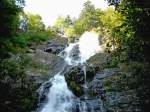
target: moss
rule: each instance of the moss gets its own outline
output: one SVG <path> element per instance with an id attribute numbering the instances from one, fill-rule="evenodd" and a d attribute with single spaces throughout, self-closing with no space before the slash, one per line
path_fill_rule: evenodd
<path id="1" fill-rule="evenodd" d="M 25 72 L 28 65 L 31 60 L 30 60 L 24 55 L 22 55 L 18 57 L 12 57 L 14 58 L 7 59 L 0 61 L 0 86 L 2 91 L 0 94 L 0 98 L 2 102 L 0 102 L 0 107 L 3 106 L 7 107 L 8 108 L 12 108 L 10 109 L 18 111 L 22 112 L 26 112 L 29 111 L 33 109 L 37 101 L 37 96 L 35 93 L 37 86 L 30 80 L 29 79 Z M 5 104 L 5 101 L 11 102 L 9 104 Z M 1 103 L 3 104 L 5 105 L 1 105 Z M 32 66 L 29 67 L 32 68 Z M 8 87 L 5 87 L 6 86 Z"/>
<path id="2" fill-rule="evenodd" d="M 81 96 L 83 93 L 83 91 L 80 85 L 75 83 L 74 81 L 69 81 L 69 85 L 68 83 L 70 89 L 71 89 L 76 96 Z"/>
<path id="3" fill-rule="evenodd" d="M 38 103 L 37 95 L 33 93 L 32 93 L 19 101 L 21 102 L 19 104 L 21 105 L 19 105 L 24 112 L 30 111 L 33 110 L 33 109 L 36 105 L 37 101 Z"/>

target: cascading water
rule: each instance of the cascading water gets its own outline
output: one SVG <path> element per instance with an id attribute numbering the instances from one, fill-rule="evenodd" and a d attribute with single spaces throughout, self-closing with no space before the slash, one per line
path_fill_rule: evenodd
<path id="1" fill-rule="evenodd" d="M 56 74 L 52 80 L 51 79 L 52 85 L 49 91 L 48 96 L 48 102 L 44 107 L 41 112 L 71 112 L 71 108 L 73 103 L 73 95 L 71 91 L 67 88 L 67 84 L 65 80 L 64 76 L 59 73 L 57 75 Z"/>
<path id="2" fill-rule="evenodd" d="M 83 66 L 84 75 L 85 79 L 84 90 L 85 94 L 84 97 L 86 100 L 86 92 L 88 88 L 86 82 L 86 66 L 84 65 L 89 58 L 101 50 L 101 47 L 99 46 L 98 35 L 94 33 L 89 32 L 85 32 L 81 37 L 78 43 L 71 43 L 65 50 L 61 52 L 59 56 L 63 57 L 67 64 L 73 66 L 75 66 L 79 64 Z M 77 99 L 69 89 L 68 90 L 67 84 L 64 77 L 63 72 L 62 73 L 61 71 L 57 74 L 52 78 L 51 78 L 49 82 L 51 82 L 52 85 L 49 90 L 47 97 L 48 97 L 48 101 L 47 102 L 40 111 L 41 112 L 75 112 L 73 111 L 74 107 L 74 101 L 75 97 Z M 87 106 L 85 102 L 79 101 L 79 112 L 88 112 L 87 110 Z"/>

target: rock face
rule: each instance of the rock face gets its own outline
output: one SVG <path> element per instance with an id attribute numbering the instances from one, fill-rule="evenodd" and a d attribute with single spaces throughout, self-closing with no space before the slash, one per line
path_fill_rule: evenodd
<path id="1" fill-rule="evenodd" d="M 51 40 L 47 42 L 45 48 L 44 46 L 44 51 L 50 53 L 54 54 L 58 54 L 65 49 L 68 43 L 67 38 L 66 38 L 60 37 L 62 38 L 56 38 Z"/>
<path id="2" fill-rule="evenodd" d="M 40 88 L 37 90 L 38 95 L 36 96 L 39 98 L 36 105 L 39 107 L 44 103 L 47 101 L 47 96 L 50 86 L 51 88 L 51 82 L 48 80 L 60 71 L 64 69 L 66 63 L 65 63 L 64 59 L 59 56 L 58 57 L 58 52 L 59 53 L 65 48 L 67 44 L 67 40 L 64 38 L 57 38 L 52 40 L 51 40 L 46 43 L 41 43 L 43 44 L 36 47 L 38 48 L 33 49 L 29 49 L 27 52 L 27 56 L 34 62 L 31 66 L 26 69 L 26 73 L 31 81 L 33 82 L 36 87 L 36 88 Z"/>
<path id="3" fill-rule="evenodd" d="M 69 88 L 74 94 L 80 98 L 80 101 L 77 100 L 75 101 L 77 105 L 75 105 L 75 112 L 79 112 L 79 108 L 82 109 L 79 107 L 84 107 L 84 102 L 87 106 L 87 109 L 85 109 L 89 112 L 142 112 L 140 108 L 140 100 L 136 93 L 136 90 L 132 88 L 128 87 L 128 80 L 124 81 L 122 80 L 124 76 L 121 74 L 123 74 L 119 68 L 107 68 L 106 66 L 108 54 L 102 53 L 98 53 L 90 58 L 85 65 L 81 66 L 81 65 L 73 67 L 71 66 L 66 66 L 66 68 L 63 68 L 65 64 L 65 61 L 60 57 L 55 55 L 58 54 L 66 47 L 67 43 L 66 39 L 55 39 L 46 43 L 46 45 L 43 51 L 43 49 L 39 50 L 39 49 L 32 51 L 34 50 L 29 50 L 28 53 L 30 57 L 38 63 L 46 65 L 48 68 L 46 72 L 48 73 L 47 77 L 39 73 L 41 72 L 34 72 L 29 70 L 27 71 L 30 75 L 33 80 L 37 81 L 37 83 L 42 84 L 41 88 L 38 90 L 39 94 L 39 104 L 45 103 L 47 94 L 49 89 L 51 85 L 50 81 L 45 82 L 45 80 L 47 80 L 61 70 L 64 70 L 65 79 L 66 79 Z M 73 51 L 76 51 L 72 53 L 71 54 L 70 58 L 71 57 L 76 60 L 79 58 L 79 48 L 78 44 L 77 46 L 75 46 Z M 86 79 L 87 88 L 85 92 L 85 77 Z M 85 76 L 86 73 L 86 78 Z M 86 98 L 85 96 L 86 93 Z"/>
<path id="4" fill-rule="evenodd" d="M 69 87 L 75 95 L 79 97 L 81 100 L 81 104 L 82 106 L 82 101 L 86 103 L 88 112 L 89 111 L 93 110 L 91 111 L 97 112 L 101 111 L 108 112 L 142 112 L 141 107 L 140 108 L 141 103 L 140 98 L 137 96 L 136 89 L 130 84 L 129 85 L 129 81 L 124 74 L 120 69 L 121 68 L 108 68 L 105 66 L 106 62 L 106 55 L 102 53 L 99 53 L 89 59 L 87 63 L 92 66 L 86 66 L 87 82 L 88 89 L 86 92 L 86 98 L 84 97 L 85 93 L 83 86 L 85 82 L 84 77 L 85 79 L 84 74 L 83 67 L 79 66 L 74 67 L 68 70 L 69 71 L 65 73 L 66 80 Z M 131 83 L 131 80 L 134 81 L 134 79 L 130 79 Z"/>
<path id="5" fill-rule="evenodd" d="M 83 66 L 76 66 L 74 67 L 73 67 L 68 71 L 65 73 L 65 77 L 69 87 L 73 92 L 76 96 L 80 96 L 83 95 L 83 86 L 85 82 L 85 76 L 83 68 Z M 86 66 L 86 80 L 91 81 L 95 74 L 95 70 L 90 66 Z"/>
<path id="6" fill-rule="evenodd" d="M 102 81 L 104 90 L 105 90 L 105 96 L 104 105 L 107 111 L 110 112 L 118 111 L 119 112 L 142 112 L 141 110 L 140 103 L 141 103 L 138 96 L 137 97 L 136 90 L 127 86 L 130 86 L 122 80 L 121 77 L 122 79 L 122 74 L 115 72 L 115 74 L 111 76 L 108 76 L 100 79 L 98 79 Z M 131 86 L 133 85 L 129 85 Z"/>
<path id="7" fill-rule="evenodd" d="M 95 55 L 90 58 L 87 62 L 88 63 L 82 66 L 81 65 L 73 67 L 70 69 L 65 73 L 65 77 L 69 87 L 73 92 L 76 96 L 82 96 L 84 91 L 85 77 L 84 68 L 86 72 L 86 80 L 89 87 L 89 93 L 88 93 L 89 95 L 94 94 L 96 93 L 93 93 L 92 86 L 98 85 L 96 83 L 96 78 L 94 77 L 97 77 L 96 72 L 98 72 L 103 65 L 104 64 L 106 63 L 106 54 L 102 53 L 99 53 Z M 105 72 L 104 74 L 102 72 L 100 76 L 103 74 L 104 75 L 105 75 L 112 74 L 108 72 L 110 71 L 107 71 L 108 73 Z M 99 81 L 98 83 L 100 84 Z"/>
<path id="8" fill-rule="evenodd" d="M 37 69 L 32 70 L 34 69 L 31 68 L 30 70 L 30 68 L 26 70 L 26 72 L 31 78 L 37 82 L 41 83 L 46 80 L 47 80 L 59 71 L 62 70 L 63 65 L 65 64 L 64 60 L 60 57 L 53 54 L 47 53 L 41 50 L 37 49 L 36 51 L 35 49 L 35 53 L 29 53 L 28 55 L 36 64 L 41 65 L 41 68 Z"/>

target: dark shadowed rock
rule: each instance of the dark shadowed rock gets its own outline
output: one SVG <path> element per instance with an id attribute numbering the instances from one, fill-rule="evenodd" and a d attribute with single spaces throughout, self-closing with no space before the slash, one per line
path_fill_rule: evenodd
<path id="1" fill-rule="evenodd" d="M 44 46 L 44 51 L 50 53 L 54 54 L 58 54 L 65 49 L 68 43 L 67 38 L 65 38 L 59 37 L 61 38 L 56 38 L 51 40 L 47 42 L 45 48 Z"/>
<path id="2" fill-rule="evenodd" d="M 50 81 L 46 81 L 46 82 L 42 84 L 40 88 L 37 90 L 39 97 L 39 102 L 38 100 L 39 105 L 40 105 L 46 102 L 47 100 L 47 95 L 49 91 L 49 89 L 52 85 Z"/>
<path id="3" fill-rule="evenodd" d="M 83 68 L 83 66 L 76 66 L 74 67 L 73 67 L 70 69 L 65 73 L 65 77 L 69 87 L 73 92 L 75 95 L 79 96 L 83 95 L 83 86 L 85 82 L 85 76 Z M 90 66 L 86 66 L 86 77 L 87 81 L 91 81 L 93 78 L 95 74 L 95 72 L 94 68 Z"/>

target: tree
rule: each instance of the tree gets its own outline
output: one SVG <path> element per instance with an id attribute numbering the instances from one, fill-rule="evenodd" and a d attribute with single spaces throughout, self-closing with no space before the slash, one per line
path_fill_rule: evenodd
<path id="1" fill-rule="evenodd" d="M 124 38 L 122 38 L 121 33 L 124 34 L 124 32 L 122 32 L 123 28 L 122 29 L 122 30 L 116 32 L 117 29 L 121 27 L 119 26 L 122 26 L 124 22 L 125 17 L 123 16 L 117 11 L 111 7 L 107 8 L 107 9 L 103 11 L 103 13 L 100 17 L 101 25 L 99 29 L 100 33 L 103 38 L 104 43 L 105 43 L 108 50 L 115 49 L 117 46 L 117 48 L 120 47 L 119 44 L 123 45 L 119 42 L 123 42 Z"/>
<path id="2" fill-rule="evenodd" d="M 150 100 L 149 98 L 150 90 L 149 86 L 150 82 L 150 69 L 149 71 L 150 65 L 150 39 L 150 21 L 149 23 L 150 17 L 150 12 L 149 8 L 150 4 L 150 1 L 146 0 L 107 0 L 109 3 L 115 5 L 115 9 L 123 16 L 125 17 L 125 18 L 122 25 L 119 27 L 114 29 L 114 32 L 112 36 L 116 36 L 120 41 L 118 41 L 119 47 L 116 53 L 118 54 L 115 56 L 119 57 L 120 61 L 119 59 L 118 62 L 125 63 L 129 63 L 129 67 L 130 67 L 133 62 L 139 63 L 144 67 L 138 67 L 138 65 L 135 65 L 134 68 L 129 68 L 132 69 L 133 70 L 129 74 L 135 78 L 137 82 L 136 85 L 137 94 L 141 101 L 141 107 L 143 107 L 141 111 L 145 112 L 149 112 L 150 108 Z M 125 53 L 127 58 L 124 60 L 121 59 L 123 53 Z"/>
<path id="3" fill-rule="evenodd" d="M 64 24 L 65 27 L 69 27 L 73 25 L 73 21 L 69 15 L 67 15 L 64 22 L 65 26 Z"/>
<path id="4" fill-rule="evenodd" d="M 43 24 L 42 19 L 40 15 L 34 15 L 30 13 L 28 13 L 26 14 L 27 20 L 26 22 L 27 26 L 27 31 L 44 31 L 45 27 L 44 22 Z"/>
<path id="5" fill-rule="evenodd" d="M 57 29 L 63 33 L 65 25 L 65 18 L 61 16 L 59 16 L 56 20 L 54 25 Z"/>
<path id="6" fill-rule="evenodd" d="M 65 17 L 60 16 L 56 19 L 54 27 L 58 30 L 58 32 L 62 33 L 63 34 L 67 28 L 68 28 L 72 27 L 73 23 L 73 22 L 70 16 L 68 15 Z"/>
<path id="7" fill-rule="evenodd" d="M 17 29 L 18 29 L 19 18 L 19 14 L 22 10 L 22 8 L 24 5 L 24 0 L 1 0 L 0 3 L 0 26 L 1 24 L 0 31 L 0 37 L 10 37 L 15 34 Z"/>
<path id="8" fill-rule="evenodd" d="M 102 13 L 103 12 L 99 9 L 96 9 L 92 3 L 88 0 L 88 1 L 84 3 L 83 8 L 80 14 L 78 19 L 75 21 L 74 26 L 74 27 L 76 34 L 80 35 L 86 31 L 89 31 L 93 29 L 94 28 L 95 28 L 99 27 L 101 23 L 100 22 L 100 16 Z"/>
<path id="9" fill-rule="evenodd" d="M 84 3 L 84 5 L 83 9 L 80 14 L 79 18 L 79 22 L 80 20 L 82 25 L 85 31 L 86 30 L 91 30 L 93 26 L 94 27 L 95 27 L 97 23 L 96 24 L 96 19 L 97 19 L 95 15 L 96 10 L 95 9 L 94 5 L 89 1 L 88 1 Z"/>
<path id="10" fill-rule="evenodd" d="M 118 0 L 117 2 L 112 0 L 110 1 L 108 0 L 110 4 L 115 4 L 116 8 L 116 9 L 121 15 L 125 17 L 124 22 L 124 23 L 120 28 L 120 29 L 124 29 L 125 34 L 126 33 L 124 37 L 125 38 L 123 42 L 124 43 L 123 45 L 129 47 L 126 47 L 126 52 L 127 52 L 130 59 L 133 60 L 143 61 L 146 60 L 150 63 L 150 53 L 148 49 L 150 49 L 150 38 L 149 40 L 150 34 L 150 24 L 149 19 L 150 21 L 150 15 L 149 17 L 150 12 L 148 8 L 148 5 L 150 5 L 150 1 L 149 3 L 147 0 L 142 1 L 140 0 L 131 0 L 133 1 L 127 0 L 121 0 L 123 1 Z M 120 43 L 120 46 L 122 46 L 121 44 L 123 43 Z M 132 33 L 127 33 L 127 32 L 131 32 Z"/>

